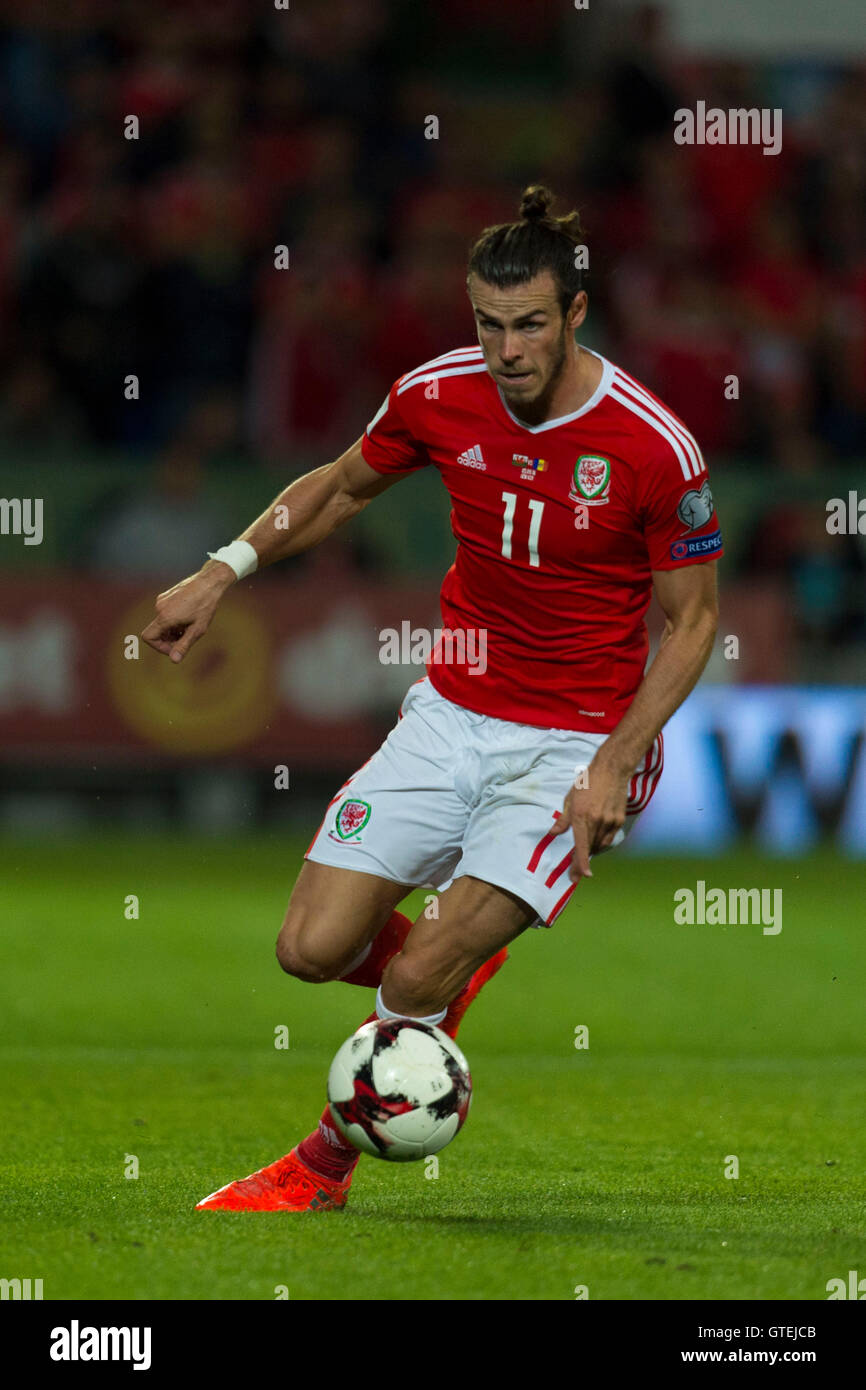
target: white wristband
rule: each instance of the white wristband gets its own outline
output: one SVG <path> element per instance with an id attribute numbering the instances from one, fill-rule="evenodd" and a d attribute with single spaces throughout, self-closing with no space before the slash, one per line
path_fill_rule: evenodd
<path id="1" fill-rule="evenodd" d="M 214 552 L 207 552 L 210 558 L 227 564 L 235 573 L 239 580 L 256 571 L 258 565 L 258 556 L 256 551 L 250 543 L 242 540 L 236 540 Z"/>

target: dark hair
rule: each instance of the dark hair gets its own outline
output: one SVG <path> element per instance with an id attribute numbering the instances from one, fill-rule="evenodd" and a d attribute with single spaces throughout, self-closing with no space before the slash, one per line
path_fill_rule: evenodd
<path id="1" fill-rule="evenodd" d="M 535 184 L 525 188 L 520 205 L 520 220 L 486 228 L 470 251 L 467 272 L 500 289 L 524 283 L 547 269 L 551 272 L 557 287 L 564 318 L 574 297 L 583 287 L 583 271 L 575 265 L 575 247 L 583 244 L 584 232 L 578 211 L 554 218 L 549 211 L 555 196 L 545 185 Z"/>

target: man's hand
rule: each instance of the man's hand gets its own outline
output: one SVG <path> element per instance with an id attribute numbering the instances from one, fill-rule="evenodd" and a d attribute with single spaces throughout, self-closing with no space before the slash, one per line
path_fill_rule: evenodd
<path id="1" fill-rule="evenodd" d="M 247 541 L 257 553 L 259 570 L 289 556 L 302 553 L 323 541 L 382 492 L 409 475 L 413 469 L 383 474 L 371 467 L 362 456 L 363 435 L 338 460 L 295 479 L 238 539 Z M 206 632 L 223 592 L 238 580 L 235 571 L 221 561 L 208 560 L 202 569 L 157 597 L 156 616 L 141 635 L 146 644 L 178 664 L 195 642 Z"/>
<path id="2" fill-rule="evenodd" d="M 180 663 L 191 647 L 207 629 L 222 595 L 237 580 L 234 571 L 221 561 L 208 561 L 200 571 L 158 595 L 156 602 L 156 616 L 141 634 L 142 639 L 156 651 L 168 655 L 171 662 Z"/>
<path id="3" fill-rule="evenodd" d="M 575 848 L 567 876 L 575 882 L 584 877 L 591 877 L 590 856 L 610 846 L 616 834 L 624 826 L 628 791 L 632 770 L 624 770 L 608 758 L 603 757 L 603 746 L 595 756 L 587 769 L 586 786 L 573 786 L 567 794 L 552 833 L 557 836 L 572 828 Z"/>
<path id="4" fill-rule="evenodd" d="M 619 724 L 598 750 L 587 769 L 587 787 L 575 786 L 568 792 L 553 832 L 556 836 L 572 828 L 576 845 L 569 869 L 569 878 L 591 877 L 590 855 L 608 848 L 625 821 L 629 783 L 636 768 L 664 726 L 695 685 L 710 655 L 717 626 L 716 561 L 708 561 L 674 570 L 653 572 L 654 591 L 667 621 L 660 646 L 632 702 Z"/>

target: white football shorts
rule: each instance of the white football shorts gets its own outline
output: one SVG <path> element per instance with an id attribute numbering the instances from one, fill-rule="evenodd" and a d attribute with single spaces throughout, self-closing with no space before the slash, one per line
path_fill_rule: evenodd
<path id="1" fill-rule="evenodd" d="M 376 753 L 345 782 L 331 802 L 305 857 L 319 863 L 374 874 L 411 887 L 431 887 L 442 892 L 455 879 L 467 874 L 516 894 L 537 912 L 533 927 L 552 926 L 577 886 L 566 876 L 574 845 L 571 831 L 553 837 L 552 825 L 579 770 L 588 766 L 607 735 L 544 728 L 502 720 L 468 710 L 440 695 L 427 677 L 409 687 L 397 723 Z M 660 734 L 630 781 L 626 825 L 617 833 L 611 849 L 622 842 L 653 794 L 663 767 L 663 740 Z"/>

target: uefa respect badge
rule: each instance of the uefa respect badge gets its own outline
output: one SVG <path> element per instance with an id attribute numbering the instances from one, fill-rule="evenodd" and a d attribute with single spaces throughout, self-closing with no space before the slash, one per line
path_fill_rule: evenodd
<path id="1" fill-rule="evenodd" d="M 345 841 L 357 838 L 371 817 L 371 808 L 368 802 L 358 799 L 345 799 L 336 812 L 335 826 L 336 832 L 340 839 Z"/>
<path id="2" fill-rule="evenodd" d="M 574 467 L 573 482 L 568 499 L 590 505 L 601 505 L 609 502 L 609 491 L 611 475 L 611 461 L 604 456 L 584 455 L 579 457 Z"/>

